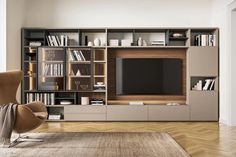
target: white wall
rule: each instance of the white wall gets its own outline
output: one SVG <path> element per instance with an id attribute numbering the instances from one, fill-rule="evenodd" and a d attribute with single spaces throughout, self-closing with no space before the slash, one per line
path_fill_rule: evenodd
<path id="1" fill-rule="evenodd" d="M 0 22 L 1 20 L 0 25 L 0 57 L 1 55 L 0 60 L 0 72 L 6 71 L 6 0 L 0 0 Z"/>
<path id="2" fill-rule="evenodd" d="M 231 94 L 230 87 L 231 86 L 230 79 L 230 61 L 229 44 L 230 40 L 229 33 L 229 17 L 228 7 L 230 3 L 234 0 L 215 0 L 213 1 L 212 10 L 213 14 L 212 19 L 212 25 L 219 27 L 220 31 L 220 121 L 226 124 L 232 125 L 231 120 L 231 112 L 230 105 L 231 107 L 230 98 L 230 92 Z"/>
<path id="3" fill-rule="evenodd" d="M 25 0 L 7 0 L 7 66 L 7 70 L 13 70 L 20 69 L 21 61 L 21 28 L 24 26 L 25 22 Z"/>
<path id="4" fill-rule="evenodd" d="M 150 27 L 157 27 L 161 26 L 172 27 L 184 27 L 182 26 L 191 27 L 198 27 L 211 26 L 211 8 L 212 0 L 199 0 L 195 1 L 185 0 L 96 0 L 98 1 L 92 0 L 27 0 L 27 14 L 26 26 L 47 27 L 69 27 L 67 28 L 76 27 L 133 27 L 137 26 Z"/>

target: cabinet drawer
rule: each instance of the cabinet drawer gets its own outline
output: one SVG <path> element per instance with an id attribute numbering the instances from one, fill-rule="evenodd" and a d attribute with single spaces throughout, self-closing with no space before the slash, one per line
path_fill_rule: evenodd
<path id="1" fill-rule="evenodd" d="M 98 114 L 104 113 L 105 115 L 106 111 L 106 106 L 104 105 L 105 106 L 100 106 L 84 105 L 69 105 L 64 107 L 64 111 L 65 115 L 67 113 L 100 113 Z"/>
<path id="2" fill-rule="evenodd" d="M 108 105 L 107 108 L 107 120 L 114 121 L 146 121 L 147 119 L 147 107 L 146 105 L 142 106 L 138 106 L 122 105 Z"/>
<path id="3" fill-rule="evenodd" d="M 73 114 L 69 113 L 71 114 L 65 114 L 64 117 L 65 121 L 105 121 L 106 119 L 106 114 Z"/>
<path id="4" fill-rule="evenodd" d="M 163 105 L 149 105 L 148 108 L 149 115 L 148 120 L 153 121 L 185 121 L 190 120 L 190 110 L 188 105 L 171 106 Z"/>

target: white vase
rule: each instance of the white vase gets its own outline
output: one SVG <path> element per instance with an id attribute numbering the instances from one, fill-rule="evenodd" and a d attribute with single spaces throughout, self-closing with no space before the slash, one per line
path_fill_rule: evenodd
<path id="1" fill-rule="evenodd" d="M 89 105 L 89 97 L 81 97 L 81 105 Z"/>
<path id="2" fill-rule="evenodd" d="M 138 39 L 138 46 L 142 46 L 143 45 L 142 38 L 140 36 Z"/>
<path id="3" fill-rule="evenodd" d="M 144 39 L 142 44 L 144 44 L 141 46 L 147 46 L 147 43 Z"/>
<path id="4" fill-rule="evenodd" d="M 100 46 L 101 42 L 100 39 L 96 38 L 94 41 L 94 46 Z"/>

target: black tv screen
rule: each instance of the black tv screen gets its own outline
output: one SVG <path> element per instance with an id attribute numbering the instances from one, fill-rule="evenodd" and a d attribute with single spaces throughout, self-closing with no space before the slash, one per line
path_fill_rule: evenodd
<path id="1" fill-rule="evenodd" d="M 116 58 L 116 94 L 119 95 L 182 95 L 182 60 L 173 58 L 144 58 L 146 59 L 140 58 Z"/>

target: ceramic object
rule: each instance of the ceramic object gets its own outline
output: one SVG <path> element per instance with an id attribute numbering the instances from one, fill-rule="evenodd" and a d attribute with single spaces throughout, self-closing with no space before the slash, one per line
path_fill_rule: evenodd
<path id="1" fill-rule="evenodd" d="M 101 44 L 101 42 L 99 38 L 96 38 L 94 41 L 94 46 L 100 46 Z"/>
<path id="2" fill-rule="evenodd" d="M 138 39 L 138 46 L 142 46 L 143 44 L 142 38 L 140 36 Z"/>
<path id="3" fill-rule="evenodd" d="M 147 43 L 144 39 L 142 45 L 143 46 L 147 46 Z"/>
<path id="4" fill-rule="evenodd" d="M 89 97 L 81 97 L 81 105 L 89 105 Z"/>
<path id="5" fill-rule="evenodd" d="M 93 46 L 93 42 L 89 41 L 88 44 L 88 46 Z"/>

